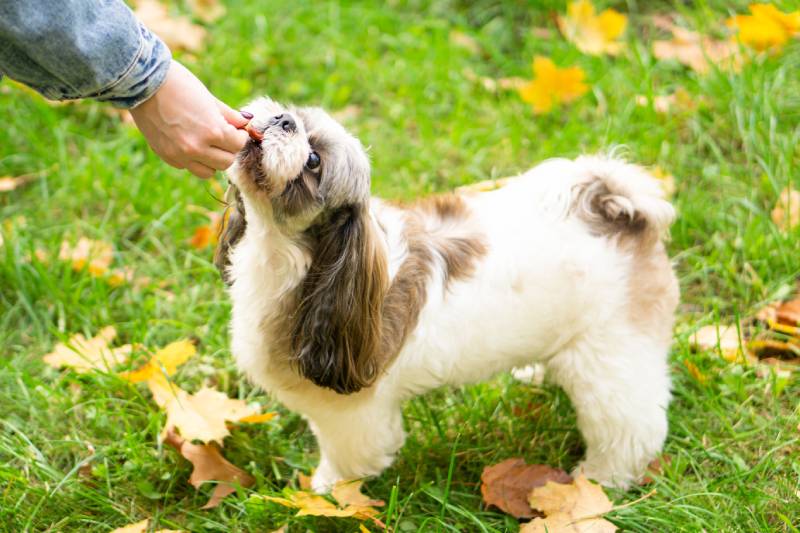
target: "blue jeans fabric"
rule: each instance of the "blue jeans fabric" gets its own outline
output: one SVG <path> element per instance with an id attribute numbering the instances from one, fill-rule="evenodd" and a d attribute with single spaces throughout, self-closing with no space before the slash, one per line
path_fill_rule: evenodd
<path id="1" fill-rule="evenodd" d="M 163 83 L 171 62 L 171 53 L 163 42 L 138 21 L 122 0 L 0 0 L 0 76 L 5 75 L 33 88 L 49 99 L 58 100 L 88 98 L 111 102 L 115 107 L 132 108 L 148 99 Z"/>

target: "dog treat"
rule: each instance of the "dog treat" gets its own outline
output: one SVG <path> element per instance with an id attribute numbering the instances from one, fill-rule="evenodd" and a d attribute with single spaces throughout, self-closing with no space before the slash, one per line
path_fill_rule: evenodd
<path id="1" fill-rule="evenodd" d="M 253 140 L 259 141 L 263 140 L 263 132 L 259 131 L 252 126 L 250 122 L 244 127 L 245 130 Z"/>

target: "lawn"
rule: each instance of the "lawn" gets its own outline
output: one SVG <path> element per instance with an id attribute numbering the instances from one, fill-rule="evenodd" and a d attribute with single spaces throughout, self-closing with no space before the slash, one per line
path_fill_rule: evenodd
<path id="1" fill-rule="evenodd" d="M 584 55 L 558 33 L 551 14 L 565 11 L 562 1 L 331 2 L 230 0 L 227 15 L 210 26 L 203 52 L 176 54 L 222 99 L 235 106 L 265 93 L 278 100 L 329 108 L 370 149 L 374 195 L 408 199 L 523 171 L 545 158 L 613 149 L 639 164 L 658 166 L 675 176 L 677 217 L 669 246 L 681 282 L 682 298 L 672 355 L 674 392 L 666 452 L 672 460 L 650 486 L 607 493 L 620 505 L 656 489 L 655 495 L 607 517 L 621 528 L 634 531 L 798 531 L 800 516 L 800 383 L 796 374 L 780 387 L 774 375 L 689 349 L 689 335 L 703 325 L 748 316 L 765 303 L 791 294 L 800 272 L 800 229 L 780 231 L 769 217 L 780 191 L 790 185 L 800 190 L 800 39 L 787 44 L 779 54 L 752 58 L 739 72 L 715 68 L 701 75 L 674 61 L 656 61 L 649 43 L 659 34 L 651 15 L 674 12 L 681 26 L 716 33 L 731 14 L 747 12 L 747 2 L 603 2 L 629 15 L 625 52 L 617 57 Z M 293 516 L 295 511 L 258 499 L 257 494 L 278 495 L 316 465 L 317 449 L 305 422 L 247 383 L 234 367 L 227 334 L 230 305 L 207 248 L 197 250 L 187 243 L 197 227 L 207 223 L 203 209 L 218 210 L 223 175 L 208 183 L 162 164 L 136 130 L 94 103 L 54 106 L 5 80 L 0 86 L 0 175 L 38 174 L 34 182 L 0 197 L 0 444 L 0 531 L 105 531 L 150 517 L 159 528 L 193 531 L 272 531 L 288 523 L 288 531 L 356 531 L 356 520 Z M 517 520 L 481 504 L 481 469 L 512 456 L 569 469 L 579 460 L 583 447 L 568 398 L 556 387 L 524 385 L 504 374 L 485 384 L 438 390 L 408 403 L 404 414 L 409 437 L 394 466 L 365 484 L 367 494 L 388 502 L 380 518 L 395 531 L 517 531 Z M 188 391 L 210 383 L 230 396 L 258 402 L 281 415 L 266 423 L 237 427 L 225 442 L 225 456 L 257 478 L 255 485 L 229 497 L 215 510 L 201 510 L 211 489 L 189 487 L 190 464 L 157 440 L 164 418 L 145 390 L 111 373 L 78 374 L 45 366 L 41 356 L 74 333 L 93 335 L 106 324 L 116 326 L 120 340 L 154 348 L 182 338 L 195 339 L 199 353 L 173 377 Z M 585 70 L 589 93 L 547 114 L 536 115 L 515 91 L 489 92 L 474 76 L 529 78 L 536 54 Z M 115 267 L 132 267 L 139 282 L 115 286 L 57 259 L 62 240 L 102 239 L 113 244 Z M 682 87 L 693 104 L 666 114 L 637 103 L 637 96 L 669 95 Z M 453 42 L 452 29 L 467 35 L 480 45 L 477 54 Z M 706 382 L 689 373 L 685 360 L 697 365 Z M 798 2 L 777 2 L 784 11 L 800 9 Z"/>

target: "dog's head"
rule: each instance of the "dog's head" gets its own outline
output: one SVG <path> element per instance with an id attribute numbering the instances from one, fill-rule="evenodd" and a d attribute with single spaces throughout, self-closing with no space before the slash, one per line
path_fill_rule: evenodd
<path id="1" fill-rule="evenodd" d="M 377 353 L 380 347 L 381 305 L 388 283 L 385 254 L 380 253 L 369 213 L 370 166 L 362 144 L 325 112 L 317 108 L 286 108 L 268 99 L 260 99 L 244 108 L 255 116 L 249 126 L 264 139 L 249 141 L 227 173 L 231 184 L 227 197 L 230 215 L 221 235 L 215 261 L 226 282 L 230 249 L 240 240 L 249 224 L 255 224 L 283 234 L 310 251 L 311 263 L 302 283 L 297 287 L 289 332 L 293 363 L 302 375 L 318 385 L 351 394 L 373 383 L 378 373 Z"/>

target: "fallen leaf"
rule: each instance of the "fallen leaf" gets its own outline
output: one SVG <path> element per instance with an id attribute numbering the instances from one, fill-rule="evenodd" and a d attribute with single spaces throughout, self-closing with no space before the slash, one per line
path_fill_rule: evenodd
<path id="1" fill-rule="evenodd" d="M 599 55 L 606 54 L 615 55 L 620 53 L 624 44 L 618 40 L 624 32 L 627 22 L 627 17 L 613 9 L 606 9 L 598 15 L 593 4 L 588 0 L 578 0 L 568 3 L 566 16 L 558 16 L 557 21 L 559 29 L 566 39 L 572 43 L 582 52 L 593 55 Z"/>
<path id="2" fill-rule="evenodd" d="M 278 413 L 269 412 L 269 413 L 256 414 L 243 417 L 237 420 L 240 423 L 250 423 L 248 424 L 262 423 L 273 419 Z"/>
<path id="3" fill-rule="evenodd" d="M 109 285 L 113 287 L 117 287 L 127 283 L 133 282 L 135 278 L 135 271 L 130 267 L 124 267 L 122 268 L 109 271 L 107 279 Z"/>
<path id="4" fill-rule="evenodd" d="M 111 533 L 145 533 L 149 525 L 150 519 L 146 519 L 139 522 L 131 524 L 118 528 L 114 529 Z"/>
<path id="5" fill-rule="evenodd" d="M 176 371 L 178 367 L 196 354 L 196 348 L 192 342 L 186 339 L 173 342 L 155 352 L 147 363 L 137 370 L 120 373 L 121 377 L 133 383 L 146 381 L 157 375 L 165 374 L 169 376 L 173 375 Z"/>
<path id="6" fill-rule="evenodd" d="M 189 245 L 196 249 L 203 249 L 209 246 L 217 243 L 220 232 L 222 220 L 222 214 L 215 212 L 208 212 L 209 221 L 208 224 L 197 227 L 193 235 L 189 240 Z"/>
<path id="7" fill-rule="evenodd" d="M 701 328 L 690 337 L 690 344 L 695 348 L 702 351 L 715 351 L 719 350 L 719 354 L 726 360 L 730 362 L 753 361 L 754 357 L 743 346 L 742 342 L 740 342 L 739 333 L 735 325 L 709 325 Z"/>
<path id="8" fill-rule="evenodd" d="M 73 270 L 80 271 L 88 266 L 88 270 L 92 276 L 101 277 L 106 274 L 113 259 L 113 250 L 111 244 L 103 241 L 89 239 L 85 237 L 81 237 L 73 248 L 66 240 L 62 242 L 59 254 L 59 259 L 70 262 Z"/>
<path id="9" fill-rule="evenodd" d="M 206 36 L 206 30 L 200 26 L 193 24 L 186 16 L 171 16 L 167 6 L 156 0 L 137 0 L 134 12 L 144 25 L 160 37 L 173 52 L 178 50 L 197 51 L 201 49 Z"/>
<path id="10" fill-rule="evenodd" d="M 0 177 L 0 192 L 10 192 L 35 180 L 39 176 L 36 174 L 27 174 L 13 177 L 11 176 L 6 176 Z"/>
<path id="11" fill-rule="evenodd" d="M 740 52 L 739 45 L 734 41 L 720 41 L 680 27 L 673 25 L 669 28 L 672 33 L 672 40 L 657 40 L 653 42 L 653 51 L 656 58 L 660 60 L 676 60 L 701 74 L 707 73 L 710 69 L 710 65 L 713 64 L 720 68 L 738 70 L 745 59 Z"/>
<path id="12" fill-rule="evenodd" d="M 298 509 L 297 516 L 317 516 L 354 518 L 360 520 L 371 520 L 381 527 L 385 528 L 384 524 L 376 518 L 378 511 L 371 506 L 353 505 L 347 505 L 341 508 L 319 495 L 301 491 L 287 491 L 286 497 L 262 496 L 265 500 L 280 504 L 286 507 Z"/>
<path id="13" fill-rule="evenodd" d="M 298 485 L 301 489 L 306 491 L 311 490 L 311 476 L 306 475 L 300 471 L 297 477 L 298 481 Z"/>
<path id="14" fill-rule="evenodd" d="M 651 174 L 657 179 L 666 198 L 671 198 L 674 194 L 676 189 L 674 176 L 663 169 L 659 166 L 656 166 L 651 169 Z"/>
<path id="15" fill-rule="evenodd" d="M 385 502 L 381 500 L 374 500 L 365 495 L 360 491 L 363 484 L 363 480 L 354 480 L 352 481 L 341 481 L 336 483 L 331 491 L 331 495 L 341 507 L 355 506 L 358 507 L 377 507 L 384 506 Z"/>
<path id="16" fill-rule="evenodd" d="M 476 39 L 458 30 L 450 30 L 449 39 L 452 44 L 466 50 L 474 55 L 480 54 L 482 50 L 480 45 Z"/>
<path id="17" fill-rule="evenodd" d="M 258 414 L 259 408 L 255 406 L 248 406 L 245 401 L 229 398 L 225 393 L 205 387 L 195 394 L 189 394 L 185 390 L 177 388 L 174 395 L 166 398 L 164 408 L 167 414 L 167 419 L 163 435 L 174 429 L 178 430 L 183 438 L 190 440 L 198 440 L 205 443 L 215 441 L 220 444 L 230 434 L 225 421 L 236 422 L 243 418 Z"/>
<path id="18" fill-rule="evenodd" d="M 791 300 L 781 303 L 776 310 L 776 320 L 780 323 L 800 327 L 800 295 Z"/>
<path id="19" fill-rule="evenodd" d="M 465 68 L 462 72 L 465 78 L 470 81 L 477 83 L 488 92 L 495 93 L 499 90 L 518 90 L 529 82 L 525 79 L 517 77 L 510 77 L 494 79 L 489 77 L 480 76 L 471 69 Z"/>
<path id="20" fill-rule="evenodd" d="M 549 112 L 554 105 L 573 101 L 588 91 L 588 86 L 584 83 L 585 73 L 579 67 L 559 68 L 548 58 L 537 56 L 533 62 L 534 79 L 517 88 L 523 101 L 531 104 L 535 113 L 539 114 Z"/>
<path id="21" fill-rule="evenodd" d="M 217 0 L 187 0 L 188 5 L 196 17 L 206 23 L 211 23 L 222 17 L 226 12 L 225 7 Z"/>
<path id="22" fill-rule="evenodd" d="M 96 336 L 88 340 L 81 334 L 75 334 L 65 343 L 58 343 L 52 352 L 47 354 L 43 358 L 44 362 L 55 368 L 68 367 L 79 373 L 85 373 L 92 370 L 101 370 L 108 371 L 114 366 L 126 361 L 132 350 L 132 346 L 128 344 L 114 348 L 109 348 L 109 344 L 116 336 L 116 329 L 112 326 L 108 326 L 100 330 Z"/>
<path id="23" fill-rule="evenodd" d="M 651 476 L 658 476 L 662 475 L 664 469 L 664 465 L 671 465 L 671 456 L 667 454 L 662 454 L 662 455 L 652 460 L 647 467 L 647 472 L 640 482 L 638 484 L 642 486 L 650 484 L 654 482 L 654 478 Z"/>
<path id="24" fill-rule="evenodd" d="M 571 483 L 565 484 L 549 481 L 542 487 L 535 488 L 531 491 L 529 499 L 530 506 L 543 512 L 546 518 L 535 518 L 520 529 L 520 533 L 571 532 L 590 533 L 610 533 L 618 530 L 614 524 L 602 518 L 602 515 L 612 510 L 613 505 L 600 486 L 589 481 L 582 474 Z"/>
<path id="25" fill-rule="evenodd" d="M 164 442 L 175 448 L 182 456 L 191 462 L 193 470 L 188 483 L 197 488 L 207 481 L 217 481 L 216 485 L 209 500 L 202 508 L 207 509 L 217 507 L 226 496 L 236 491 L 236 485 L 243 487 L 249 487 L 255 483 L 255 479 L 246 472 L 225 459 L 215 444 L 196 445 L 178 435 L 171 429 L 167 434 Z"/>
<path id="26" fill-rule="evenodd" d="M 708 379 L 699 369 L 695 364 L 688 359 L 684 359 L 684 364 L 691 375 L 701 384 L 705 384 Z"/>
<path id="27" fill-rule="evenodd" d="M 771 4 L 750 4 L 749 9 L 752 15 L 737 15 L 727 20 L 727 25 L 732 28 L 738 30 L 738 39 L 744 44 L 753 48 L 758 51 L 779 51 L 788 41 L 792 37 L 800 31 L 800 11 L 795 11 L 791 13 L 784 13 Z"/>
<path id="28" fill-rule="evenodd" d="M 655 112 L 661 114 L 666 114 L 672 111 L 679 112 L 686 112 L 695 110 L 698 106 L 691 94 L 684 87 L 679 87 L 673 93 L 666 95 L 657 95 L 652 98 L 652 106 Z M 636 104 L 643 107 L 651 105 L 651 99 L 643 95 L 636 95 L 635 100 Z"/>
<path id="29" fill-rule="evenodd" d="M 774 208 L 771 213 L 772 220 L 783 232 L 788 232 L 800 226 L 800 191 L 794 189 L 790 187 L 786 187 L 781 192 Z"/>
<path id="30" fill-rule="evenodd" d="M 494 506 L 506 513 L 518 518 L 530 518 L 541 515 L 532 510 L 528 502 L 528 496 L 533 488 L 543 486 L 549 481 L 554 481 L 560 483 L 569 483 L 572 479 L 567 473 L 562 470 L 541 464 L 527 465 L 522 458 L 511 458 L 495 465 L 486 467 L 481 474 L 481 491 L 484 503 L 488 506 Z"/>

